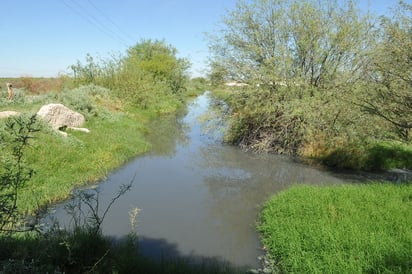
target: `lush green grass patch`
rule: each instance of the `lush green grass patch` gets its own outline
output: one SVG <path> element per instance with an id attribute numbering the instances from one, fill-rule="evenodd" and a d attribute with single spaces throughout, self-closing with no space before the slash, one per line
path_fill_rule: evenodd
<path id="1" fill-rule="evenodd" d="M 294 187 L 275 196 L 266 203 L 261 214 L 261 221 L 258 228 L 262 236 L 262 242 L 267 250 L 268 256 L 273 261 L 273 268 L 285 273 L 411 273 L 412 266 L 412 185 L 375 184 L 350 185 L 326 187 L 306 186 Z"/>

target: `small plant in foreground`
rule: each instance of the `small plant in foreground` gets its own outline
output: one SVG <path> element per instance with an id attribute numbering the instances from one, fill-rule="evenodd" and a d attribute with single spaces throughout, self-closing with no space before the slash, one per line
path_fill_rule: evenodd
<path id="1" fill-rule="evenodd" d="M 0 177 L 0 232 L 10 231 L 11 232 L 15 230 L 15 226 L 19 217 L 17 206 L 18 194 L 18 190 L 24 186 L 28 182 L 32 176 L 34 171 L 29 167 L 25 165 L 23 157 L 24 151 L 29 144 L 30 139 L 34 138 L 33 133 L 40 131 L 39 124 L 35 115 L 28 117 L 23 115 L 9 118 L 5 123 L 5 128 L 1 132 L 0 139 L 0 143 L 3 153 L 1 156 Z"/>

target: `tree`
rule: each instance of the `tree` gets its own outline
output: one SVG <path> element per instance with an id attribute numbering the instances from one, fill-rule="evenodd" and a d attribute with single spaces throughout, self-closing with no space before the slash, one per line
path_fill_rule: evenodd
<path id="1" fill-rule="evenodd" d="M 412 128 L 412 5 L 407 3 L 401 2 L 395 11 L 393 19 L 385 17 L 381 18 L 382 33 L 380 39 L 380 43 L 377 47 L 375 52 L 370 56 L 372 61 L 369 69 L 367 82 L 363 87 L 366 92 L 361 104 L 364 110 L 367 112 L 380 117 L 392 124 L 402 139 L 406 141 L 410 140 L 411 136 L 410 132 Z"/>
<path id="2" fill-rule="evenodd" d="M 232 79 L 249 84 L 242 91 L 231 96 L 232 115 L 229 141 L 248 147 L 297 155 L 305 144 L 316 141 L 321 136 L 333 137 L 341 133 L 341 126 L 353 117 L 358 109 L 354 108 L 349 99 L 353 94 L 353 87 L 361 80 L 369 61 L 369 52 L 375 44 L 374 34 L 375 30 L 370 15 L 358 12 L 354 1 L 322 0 L 260 0 L 248 1 L 240 0 L 234 9 L 224 17 L 222 30 L 210 40 L 210 47 L 213 54 L 212 62 Z M 357 119 L 352 119 L 351 123 L 356 123 Z"/>
<path id="3" fill-rule="evenodd" d="M 185 90 L 186 84 L 188 77 L 186 72 L 189 67 L 189 63 L 186 59 L 177 57 L 177 50 L 163 41 L 144 40 L 128 49 L 126 56 L 122 60 L 118 75 L 117 84 L 116 88 L 121 97 L 136 105 L 146 108 L 156 106 L 161 98 L 169 97 L 177 99 Z"/>
<path id="4" fill-rule="evenodd" d="M 186 59 L 177 57 L 177 50 L 170 45 L 168 45 L 163 41 L 144 40 L 127 50 L 127 55 L 123 62 L 123 69 L 130 71 L 139 71 L 150 76 L 154 82 L 160 82 L 165 81 L 169 87 L 172 93 L 178 93 L 183 91 L 185 82 L 187 77 L 186 71 L 189 67 L 189 63 Z"/>
<path id="5" fill-rule="evenodd" d="M 353 1 L 321 0 L 290 1 L 284 0 L 257 0 L 250 4 L 245 1 L 239 1 L 235 9 L 224 18 L 223 29 L 216 37 L 211 39 L 210 47 L 214 55 L 214 61 L 217 62 L 236 78 L 235 80 L 264 84 L 275 89 L 280 86 L 289 85 L 307 85 L 317 87 L 321 87 L 352 82 L 358 77 L 361 70 L 366 61 L 366 50 L 372 41 L 370 33 L 372 29 L 368 16 L 357 12 L 356 7 Z"/>

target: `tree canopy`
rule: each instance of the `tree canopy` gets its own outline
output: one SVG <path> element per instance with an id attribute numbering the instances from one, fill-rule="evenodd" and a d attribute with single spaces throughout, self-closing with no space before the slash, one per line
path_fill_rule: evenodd
<path id="1" fill-rule="evenodd" d="M 411 5 L 401 2 L 390 18 L 386 16 L 380 17 L 370 13 L 361 11 L 354 0 L 259 0 L 249 1 L 239 0 L 235 8 L 223 17 L 220 31 L 210 36 L 211 62 L 210 80 L 228 81 L 233 80 L 247 84 L 228 98 L 232 111 L 229 118 L 231 126 L 227 136 L 228 141 L 248 148 L 309 156 L 342 155 L 365 155 L 364 148 L 379 140 L 391 139 L 410 142 L 412 89 L 411 84 L 411 62 L 412 42 Z"/>
<path id="2" fill-rule="evenodd" d="M 257 0 L 250 4 L 245 1 L 239 1 L 234 9 L 223 20 L 224 28 L 211 42 L 211 49 L 214 54 L 213 60 L 226 67 L 229 72 L 229 77 L 239 81 L 250 82 L 268 85 L 274 88 L 278 85 L 305 85 L 320 87 L 341 84 L 358 78 L 362 67 L 366 61 L 365 51 L 370 47 L 373 41 L 369 38 L 373 28 L 368 16 L 358 12 L 353 1 L 321 0 L 292 1 L 280 0 Z"/>

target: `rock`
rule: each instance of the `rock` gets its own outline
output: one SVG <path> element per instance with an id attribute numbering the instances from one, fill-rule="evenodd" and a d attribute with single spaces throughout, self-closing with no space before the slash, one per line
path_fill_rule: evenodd
<path id="1" fill-rule="evenodd" d="M 80 131 L 82 132 L 89 133 L 90 131 L 89 129 L 85 128 L 72 127 L 68 127 L 68 129 L 76 131 Z"/>
<path id="2" fill-rule="evenodd" d="M 59 129 L 63 127 L 79 127 L 86 121 L 83 115 L 70 109 L 65 106 L 61 104 L 49 104 L 41 107 L 37 114 L 39 116 L 48 123 L 55 129 Z"/>
<path id="3" fill-rule="evenodd" d="M 1 112 L 0 113 L 0 119 L 7 118 L 11 116 L 14 116 L 19 114 L 18 112 L 12 111 L 3 111 Z"/>

